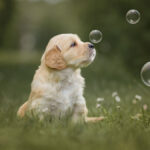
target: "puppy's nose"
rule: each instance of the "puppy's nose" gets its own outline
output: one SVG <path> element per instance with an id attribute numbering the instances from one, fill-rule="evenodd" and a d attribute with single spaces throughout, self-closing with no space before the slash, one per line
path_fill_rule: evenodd
<path id="1" fill-rule="evenodd" d="M 89 45 L 88 43 L 88 47 L 91 49 L 95 48 L 94 47 L 94 45 L 90 43 Z"/>

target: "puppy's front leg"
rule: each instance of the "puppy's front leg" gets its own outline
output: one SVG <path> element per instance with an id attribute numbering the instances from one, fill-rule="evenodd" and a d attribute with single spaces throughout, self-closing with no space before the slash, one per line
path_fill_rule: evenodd
<path id="1" fill-rule="evenodd" d="M 17 116 L 21 118 L 23 118 L 25 115 L 27 109 L 28 103 L 28 101 L 26 101 L 19 109 L 17 113 Z"/>
<path id="2" fill-rule="evenodd" d="M 105 118 L 103 116 L 99 117 L 89 117 L 87 116 L 88 112 L 88 110 L 86 106 L 86 104 L 84 104 L 78 103 L 80 104 L 75 104 L 73 114 L 72 121 L 76 123 L 79 122 L 84 122 L 82 121 L 89 122 L 94 122 L 92 123 L 97 122 L 102 120 Z"/>
<path id="3" fill-rule="evenodd" d="M 88 111 L 86 107 L 86 105 L 83 101 L 83 103 L 78 103 L 74 104 L 73 113 L 72 117 L 72 121 L 75 123 L 84 122 L 85 120 L 86 114 L 87 116 Z"/>

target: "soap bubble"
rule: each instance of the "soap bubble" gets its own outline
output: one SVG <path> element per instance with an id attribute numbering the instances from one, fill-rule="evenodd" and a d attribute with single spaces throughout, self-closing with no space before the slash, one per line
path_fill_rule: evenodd
<path id="1" fill-rule="evenodd" d="M 140 15 L 139 11 L 135 10 L 136 9 L 132 9 L 128 11 L 126 15 L 126 19 L 128 23 L 133 24 L 135 24 L 139 22 L 140 20 Z"/>
<path id="2" fill-rule="evenodd" d="M 141 78 L 143 82 L 145 85 L 150 86 L 150 62 L 147 62 L 143 67 L 141 71 Z"/>
<path id="3" fill-rule="evenodd" d="M 92 43 L 97 43 L 101 42 L 102 38 L 102 33 L 98 30 L 92 30 L 89 35 L 89 38 Z"/>

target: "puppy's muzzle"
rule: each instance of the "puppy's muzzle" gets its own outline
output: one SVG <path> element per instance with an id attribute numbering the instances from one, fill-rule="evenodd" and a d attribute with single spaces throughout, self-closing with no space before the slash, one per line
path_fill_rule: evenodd
<path id="1" fill-rule="evenodd" d="M 94 45 L 90 43 L 89 42 L 88 46 L 90 49 L 94 49 Z"/>
<path id="2" fill-rule="evenodd" d="M 89 43 L 88 45 L 89 51 L 89 57 L 94 57 L 95 53 L 95 49 L 93 44 Z"/>

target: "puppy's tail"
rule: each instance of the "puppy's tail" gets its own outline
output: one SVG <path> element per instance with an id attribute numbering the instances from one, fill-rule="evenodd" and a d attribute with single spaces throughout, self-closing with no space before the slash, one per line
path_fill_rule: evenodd
<path id="1" fill-rule="evenodd" d="M 23 118 L 25 115 L 27 109 L 28 103 L 28 101 L 24 103 L 19 109 L 17 113 L 17 115 L 19 118 Z"/>

